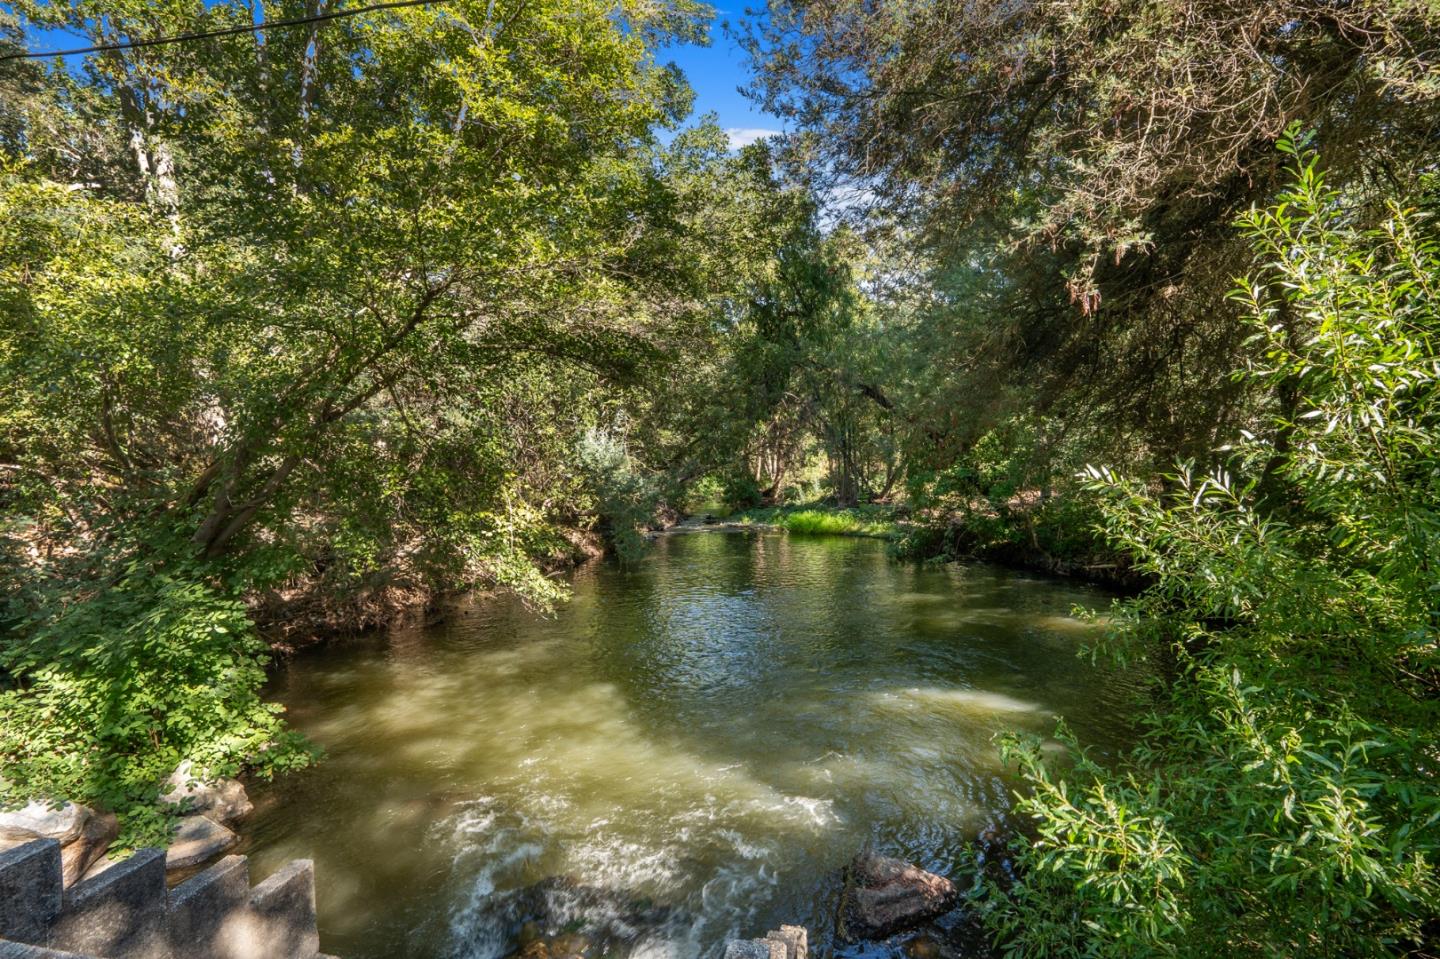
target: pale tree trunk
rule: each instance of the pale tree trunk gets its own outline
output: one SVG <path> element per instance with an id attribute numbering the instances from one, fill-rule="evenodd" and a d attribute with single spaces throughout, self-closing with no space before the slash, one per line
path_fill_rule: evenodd
<path id="1" fill-rule="evenodd" d="M 308 40 L 303 56 L 300 85 L 300 113 L 302 121 L 308 122 L 318 95 L 318 64 L 321 53 L 322 35 L 320 21 L 311 24 Z M 307 0 L 305 16 L 315 18 L 322 10 L 322 0 Z"/>
<path id="2" fill-rule="evenodd" d="M 144 194 L 149 201 L 168 213 L 173 213 L 178 205 L 178 194 L 173 157 L 167 145 L 153 134 L 154 119 L 144 87 L 149 82 L 142 78 L 131 78 L 125 83 L 119 84 L 118 97 L 122 115 L 127 127 L 127 140 Z"/>

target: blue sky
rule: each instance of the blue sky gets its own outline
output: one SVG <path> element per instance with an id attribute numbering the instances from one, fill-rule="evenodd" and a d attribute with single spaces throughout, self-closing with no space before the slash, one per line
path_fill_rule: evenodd
<path id="1" fill-rule="evenodd" d="M 762 136 L 780 131 L 781 125 L 778 118 L 760 111 L 737 90 L 749 80 L 745 55 L 734 39 L 727 36 L 722 24 L 725 15 L 722 11 L 709 28 L 711 40 L 709 47 L 687 44 L 670 46 L 656 52 L 660 62 L 673 61 L 683 70 L 696 94 L 694 112 L 696 117 L 712 111 L 730 138 L 732 147 L 744 146 Z M 32 31 L 26 39 L 32 50 L 56 50 L 85 44 L 86 38 L 60 30 Z M 0 0 L 0 9 L 11 10 L 11 3 Z"/>
<path id="2" fill-rule="evenodd" d="M 659 52 L 658 59 L 674 61 L 685 73 L 696 94 L 695 115 L 714 112 L 734 147 L 743 146 L 766 134 L 778 132 L 781 126 L 777 118 L 758 110 L 754 104 L 738 92 L 738 88 L 749 81 L 745 55 L 734 40 L 727 36 L 718 19 L 710 27 L 711 44 L 707 47 L 692 45 L 673 46 Z"/>

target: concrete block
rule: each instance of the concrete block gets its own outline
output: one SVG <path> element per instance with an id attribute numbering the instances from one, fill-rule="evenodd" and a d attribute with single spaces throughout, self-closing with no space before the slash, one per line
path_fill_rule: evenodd
<path id="1" fill-rule="evenodd" d="M 61 845 L 56 839 L 40 839 L 14 846 L 0 853 L 0 937 L 20 943 L 47 945 L 50 925 L 61 910 L 62 896 Z"/>
<path id="2" fill-rule="evenodd" d="M 250 902 L 253 926 L 249 946 L 251 959 L 313 959 L 319 947 L 316 917 L 313 861 L 295 859 L 255 887 L 250 896 Z"/>
<path id="3" fill-rule="evenodd" d="M 771 947 L 772 943 L 767 940 L 732 940 L 726 943 L 723 959 L 771 959 L 773 953 Z M 779 949 L 783 950 L 784 946 L 776 943 Z M 778 954 L 783 957 L 783 951 Z"/>
<path id="4" fill-rule="evenodd" d="M 249 912 L 250 893 L 247 860 L 241 856 L 229 856 L 171 890 L 169 898 L 169 931 L 171 951 L 174 956 L 198 959 L 237 959 L 244 956 L 248 938 L 252 933 Z"/>
<path id="5" fill-rule="evenodd" d="M 165 852 L 158 849 L 143 849 L 93 879 L 83 881 L 71 887 L 52 929 L 50 945 L 57 948 L 113 959 L 171 959 L 166 911 Z"/>

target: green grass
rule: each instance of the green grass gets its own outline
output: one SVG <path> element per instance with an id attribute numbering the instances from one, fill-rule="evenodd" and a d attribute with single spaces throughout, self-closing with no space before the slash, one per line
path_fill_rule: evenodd
<path id="1" fill-rule="evenodd" d="M 872 506 L 844 509 L 810 506 L 796 507 L 779 507 L 750 509 L 733 517 L 731 521 L 745 525 L 773 525 L 799 535 L 832 535 L 889 538 L 897 534 L 897 525 L 889 508 Z"/>

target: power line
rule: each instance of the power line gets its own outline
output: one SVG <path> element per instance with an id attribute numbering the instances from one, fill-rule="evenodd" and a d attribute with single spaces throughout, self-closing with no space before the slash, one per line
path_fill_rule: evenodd
<path id="1" fill-rule="evenodd" d="M 49 52 L 25 52 L 0 55 L 0 61 L 16 59 L 59 57 L 90 53 L 161 45 L 240 34 L 344 18 L 373 11 L 445 2 L 445 0 L 392 0 L 351 9 L 341 10 L 304 17 L 264 22 L 249 25 L 148 39 L 97 45 L 72 49 Z"/>

